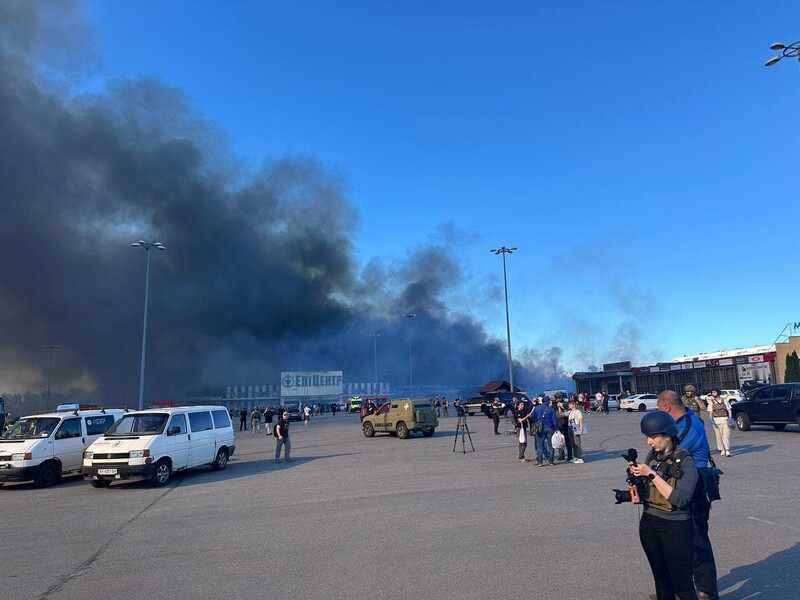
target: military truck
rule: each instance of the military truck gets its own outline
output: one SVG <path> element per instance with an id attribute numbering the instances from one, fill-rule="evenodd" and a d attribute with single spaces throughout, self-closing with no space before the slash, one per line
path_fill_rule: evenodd
<path id="1" fill-rule="evenodd" d="M 431 437 L 439 423 L 434 409 L 429 400 L 425 399 L 409 399 L 392 399 L 388 411 L 377 414 L 366 415 L 362 422 L 362 429 L 364 436 L 370 438 L 374 436 L 376 432 L 385 432 L 391 435 L 396 434 L 399 439 L 407 439 L 412 432 L 420 432 L 426 437 Z"/>

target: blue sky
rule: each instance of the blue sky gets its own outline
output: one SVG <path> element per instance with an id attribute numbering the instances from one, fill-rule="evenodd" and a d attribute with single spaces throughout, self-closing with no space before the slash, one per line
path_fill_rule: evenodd
<path id="1" fill-rule="evenodd" d="M 464 284 L 452 293 L 453 308 L 475 314 L 492 334 L 505 339 L 501 261 L 488 250 L 501 245 L 520 247 L 508 262 L 513 347 L 561 345 L 568 370 L 620 356 L 626 341 L 643 363 L 684 354 L 772 342 L 787 322 L 800 320 L 796 233 L 799 66 L 795 60 L 764 69 L 771 42 L 800 38 L 798 3 L 708 2 L 643 3 L 635 2 L 203 2 L 88 2 L 85 12 L 96 28 L 97 68 L 88 84 L 149 74 L 184 91 L 197 109 L 227 134 L 232 149 L 249 164 L 287 155 L 312 155 L 340 176 L 360 219 L 356 248 L 365 263 L 374 255 L 391 261 L 433 241 L 450 247 L 464 271 Z"/>

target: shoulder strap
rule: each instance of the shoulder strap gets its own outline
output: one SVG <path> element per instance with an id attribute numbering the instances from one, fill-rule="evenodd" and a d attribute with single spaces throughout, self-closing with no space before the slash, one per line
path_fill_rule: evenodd
<path id="1" fill-rule="evenodd" d="M 686 423 L 684 429 L 679 436 L 679 443 L 683 442 L 688 434 L 691 428 L 691 415 L 687 414 Z"/>

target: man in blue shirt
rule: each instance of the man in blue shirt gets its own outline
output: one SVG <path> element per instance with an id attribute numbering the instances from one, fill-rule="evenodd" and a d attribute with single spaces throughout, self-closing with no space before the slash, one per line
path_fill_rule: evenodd
<path id="1" fill-rule="evenodd" d="M 699 598 L 714 600 L 719 599 L 715 561 L 708 533 L 708 525 L 710 506 L 700 479 L 692 503 L 691 513 L 695 531 L 694 538 L 694 552 L 693 575 Z M 698 469 L 708 467 L 709 451 L 708 440 L 703 422 L 688 408 L 683 404 L 675 391 L 668 390 L 659 394 L 657 401 L 658 408 L 670 414 L 676 422 L 680 442 L 679 446 L 691 454 Z"/>

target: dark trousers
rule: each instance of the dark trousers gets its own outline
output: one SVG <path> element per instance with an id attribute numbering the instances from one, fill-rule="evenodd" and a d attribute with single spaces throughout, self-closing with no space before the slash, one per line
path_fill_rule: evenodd
<path id="1" fill-rule="evenodd" d="M 694 528 L 694 535 L 693 539 L 694 553 L 693 569 L 694 581 L 697 590 L 707 593 L 712 600 L 719 598 L 715 561 L 711 544 L 708 533 L 708 525 L 710 505 L 705 499 L 695 500 L 692 507 L 692 520 Z"/>
<path id="2" fill-rule="evenodd" d="M 246 424 L 246 420 L 245 418 L 241 418 L 240 421 L 240 431 L 245 430 L 247 429 Z"/>
<path id="3" fill-rule="evenodd" d="M 568 426 L 565 422 L 565 424 L 559 427 L 559 431 L 564 435 L 565 441 L 565 447 L 560 449 L 559 450 L 559 459 L 563 459 L 565 455 L 565 448 L 566 450 L 566 459 L 570 461 L 573 459 L 573 448 L 572 439 L 568 431 Z"/>
<path id="4" fill-rule="evenodd" d="M 498 429 L 500 421 L 500 417 L 498 413 L 493 412 L 491 416 L 493 421 L 494 427 L 494 432 L 499 434 Z"/>
<path id="5" fill-rule="evenodd" d="M 674 600 L 677 596 L 678 600 L 697 600 L 692 574 L 694 528 L 691 519 L 680 521 L 667 520 L 644 512 L 640 521 L 639 532 L 641 544 L 649 562 L 654 578 L 657 600 Z"/>

